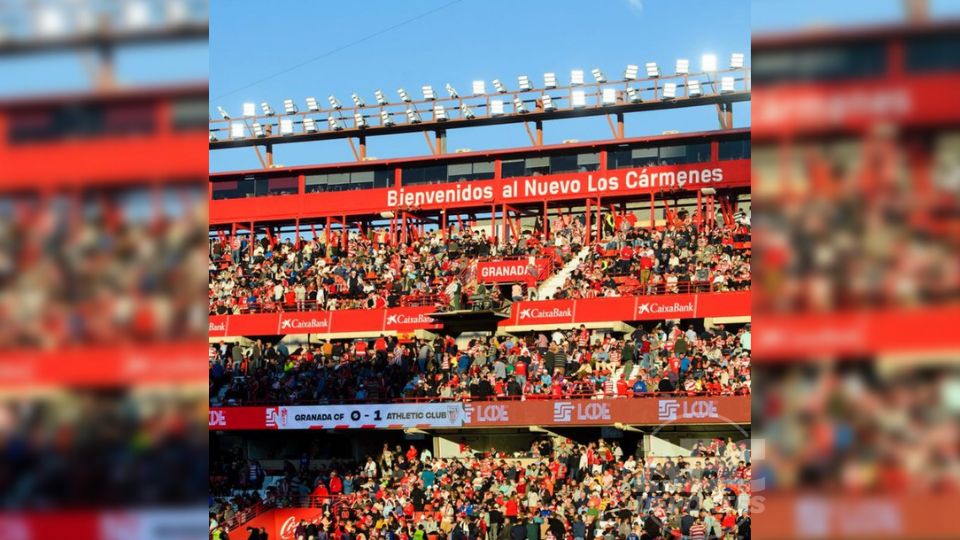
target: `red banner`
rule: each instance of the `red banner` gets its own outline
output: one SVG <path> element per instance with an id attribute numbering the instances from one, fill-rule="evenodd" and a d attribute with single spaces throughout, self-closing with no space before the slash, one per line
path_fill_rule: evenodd
<path id="1" fill-rule="evenodd" d="M 508 260 L 477 262 L 477 280 L 484 283 L 501 283 L 528 282 L 532 276 L 530 270 L 530 263 L 528 259 Z M 549 273 L 550 265 L 550 259 L 540 258 L 534 260 L 535 276 L 537 281 L 545 279 Z"/>
<path id="2" fill-rule="evenodd" d="M 231 538 L 246 538 L 247 527 L 264 528 L 271 538 L 276 538 L 280 540 L 297 540 L 294 535 L 295 529 L 302 519 L 308 524 L 313 523 L 319 524 L 322 520 L 324 511 L 322 508 L 280 508 L 267 511 L 261 514 L 230 531 Z"/>
<path id="3" fill-rule="evenodd" d="M 715 317 L 750 316 L 750 291 L 736 292 L 685 294 L 653 296 L 599 298 L 571 300 L 524 301 L 513 304 L 510 318 L 499 324 L 503 327 L 537 325 L 568 325 L 581 323 Z M 351 310 L 308 312 L 292 312 L 215 316 L 209 317 L 210 337 L 215 339 L 229 336 L 307 334 L 340 334 L 347 333 L 376 335 L 383 332 L 409 333 L 419 329 L 438 329 L 443 327 L 427 315 L 437 310 L 431 306 L 422 306 L 373 310 Z"/>
<path id="4" fill-rule="evenodd" d="M 750 395 L 743 396 L 693 397 L 663 397 L 553 400 L 549 399 L 530 399 L 523 401 L 474 402 L 465 403 L 464 427 L 551 425 L 560 426 L 612 425 L 618 423 L 641 425 L 686 424 L 746 424 L 750 422 Z M 278 430 L 277 418 L 280 407 L 221 407 L 209 409 L 209 427 L 210 431 L 229 430 Z"/>

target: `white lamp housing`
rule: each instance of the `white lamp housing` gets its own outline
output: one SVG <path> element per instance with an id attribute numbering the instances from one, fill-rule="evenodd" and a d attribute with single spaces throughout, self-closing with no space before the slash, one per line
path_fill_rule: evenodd
<path id="1" fill-rule="evenodd" d="M 292 119 L 286 118 L 280 118 L 280 135 L 288 135 L 293 134 L 293 123 Z"/>
<path id="2" fill-rule="evenodd" d="M 388 103 L 388 101 L 382 91 L 378 89 L 378 90 L 375 91 L 375 97 L 377 104 L 381 106 L 389 104 Z"/>
<path id="3" fill-rule="evenodd" d="M 232 122 L 231 127 L 231 138 L 242 138 L 246 137 L 246 131 L 245 126 L 243 122 Z"/>
<path id="4" fill-rule="evenodd" d="M 356 107 L 365 107 L 365 103 L 363 99 L 356 93 L 352 93 L 351 97 Z"/>
<path id="5" fill-rule="evenodd" d="M 702 71 L 707 72 L 713 72 L 717 71 L 717 58 L 715 54 L 705 54 L 702 56 L 701 67 Z"/>
<path id="6" fill-rule="evenodd" d="M 472 91 L 473 95 L 481 95 L 486 93 L 485 86 L 485 82 L 482 80 L 476 80 L 472 82 Z"/>
<path id="7" fill-rule="evenodd" d="M 357 128 L 367 128 L 367 123 L 364 117 L 361 113 L 358 112 L 354 114 L 355 126 Z"/>
<path id="8" fill-rule="evenodd" d="M 543 106 L 543 111 L 555 111 L 556 107 L 552 100 L 552 97 L 548 94 L 544 94 L 541 99 Z"/>
<path id="9" fill-rule="evenodd" d="M 295 114 L 298 110 L 293 100 L 291 99 L 285 99 L 283 102 L 285 114 Z"/>
<path id="10" fill-rule="evenodd" d="M 663 87 L 663 99 L 674 99 L 676 96 L 676 87 L 677 87 L 676 83 L 665 83 Z"/>
<path id="11" fill-rule="evenodd" d="M 636 80 L 638 76 L 639 70 L 638 65 L 627 65 L 624 74 L 624 80 Z"/>
<path id="12" fill-rule="evenodd" d="M 721 78 L 721 93 L 731 93 L 735 91 L 735 81 L 734 77 L 730 76 L 725 76 Z"/>
<path id="13" fill-rule="evenodd" d="M 676 74 L 682 75 L 689 74 L 689 59 L 678 59 L 676 62 Z"/>
<path id="14" fill-rule="evenodd" d="M 306 102 L 308 110 L 312 112 L 316 112 L 320 110 L 319 105 L 315 97 L 307 97 Z"/>
<path id="15" fill-rule="evenodd" d="M 739 69 L 744 67 L 744 53 L 731 53 L 730 67 L 733 69 Z"/>
<path id="16" fill-rule="evenodd" d="M 408 120 L 411 124 L 419 124 L 422 120 L 420 114 L 415 110 L 411 108 L 406 109 L 406 113 Z"/>
<path id="17" fill-rule="evenodd" d="M 265 131 L 263 127 L 260 123 L 254 122 L 252 125 L 253 132 L 256 137 L 265 137 Z"/>
<path id="18" fill-rule="evenodd" d="M 230 116 L 224 108 L 220 106 L 217 106 L 218 113 L 219 113 L 224 120 L 230 120 Z"/>
<path id="19" fill-rule="evenodd" d="M 318 131 L 317 127 L 316 122 L 313 118 L 307 117 L 303 121 L 303 125 L 305 132 L 310 133 L 314 133 Z"/>
<path id="20" fill-rule="evenodd" d="M 340 131 L 344 129 L 342 122 L 337 118 L 331 116 L 327 118 L 330 129 L 336 131 Z"/>
<path id="21" fill-rule="evenodd" d="M 528 113 L 528 111 L 523 102 L 519 97 L 515 97 L 514 100 L 515 111 L 520 114 Z"/>
<path id="22" fill-rule="evenodd" d="M 689 97 L 697 97 L 702 95 L 700 81 L 695 79 L 687 81 L 687 91 Z"/>
<path id="23" fill-rule="evenodd" d="M 242 107 L 243 111 L 243 116 L 247 117 L 251 117 L 256 116 L 256 107 L 255 103 L 249 102 L 245 102 Z"/>
<path id="24" fill-rule="evenodd" d="M 495 89 L 498 93 L 506 93 L 507 91 L 506 87 L 503 85 L 499 79 L 493 79 L 492 83 Z"/>
<path id="25" fill-rule="evenodd" d="M 437 104 L 433 108 L 434 121 L 443 122 L 448 120 L 448 115 L 447 117 L 446 111 L 443 105 Z"/>
<path id="26" fill-rule="evenodd" d="M 467 119 L 471 119 L 475 118 L 475 114 L 473 112 L 466 104 L 462 104 L 460 108 L 463 118 Z"/>
<path id="27" fill-rule="evenodd" d="M 445 88 L 448 93 L 450 97 L 450 98 L 455 99 L 459 98 L 459 95 L 455 89 L 451 84 L 447 83 L 445 86 Z"/>
<path id="28" fill-rule="evenodd" d="M 435 100 L 436 97 L 433 89 L 431 85 L 423 85 L 422 88 L 422 93 L 425 100 Z"/>
<path id="29" fill-rule="evenodd" d="M 532 85 L 528 76 L 524 75 L 520 75 L 522 76 L 518 76 L 518 86 L 521 91 L 528 91 L 532 89 Z"/>
<path id="30" fill-rule="evenodd" d="M 604 105 L 614 105 L 616 102 L 616 90 L 612 88 L 603 88 L 601 95 L 601 103 Z"/>
<path id="31" fill-rule="evenodd" d="M 342 108 L 342 106 L 338 99 L 335 96 L 332 95 L 328 96 L 328 101 L 333 109 L 337 109 L 338 110 Z"/>
<path id="32" fill-rule="evenodd" d="M 594 78 L 597 83 L 603 83 L 607 81 L 605 76 L 602 71 L 598 68 L 594 68 L 591 72 Z"/>
<path id="33" fill-rule="evenodd" d="M 647 62 L 645 66 L 647 77 L 651 78 L 655 78 L 660 76 L 660 70 L 656 62 Z"/>
<path id="34" fill-rule="evenodd" d="M 586 103 L 584 90 L 573 90 L 571 93 L 571 101 L 572 107 L 576 108 L 580 108 L 585 107 Z"/>
<path id="35" fill-rule="evenodd" d="M 272 116 L 276 113 L 275 112 L 270 105 L 266 102 L 262 102 L 261 104 L 261 108 L 264 114 L 268 116 Z"/>
<path id="36" fill-rule="evenodd" d="M 397 91 L 402 101 L 408 103 L 412 101 L 412 100 L 405 90 L 406 89 L 400 88 Z"/>
<path id="37" fill-rule="evenodd" d="M 557 82 L 556 74 L 553 72 L 548 72 L 544 74 L 544 87 L 548 89 L 556 88 L 558 83 Z"/>
<path id="38" fill-rule="evenodd" d="M 501 100 L 490 100 L 490 112 L 491 116 L 498 116 L 504 114 L 504 102 Z"/>
<path id="39" fill-rule="evenodd" d="M 383 110 L 380 112 L 381 122 L 382 126 L 389 127 L 395 125 L 395 123 L 392 118 L 390 112 Z"/>
<path id="40" fill-rule="evenodd" d="M 628 99 L 631 103 L 638 103 L 642 100 L 640 94 L 637 89 L 631 86 L 627 86 L 626 92 Z"/>
<path id="41" fill-rule="evenodd" d="M 571 86 L 581 85 L 584 84 L 584 74 L 582 70 L 571 70 Z"/>

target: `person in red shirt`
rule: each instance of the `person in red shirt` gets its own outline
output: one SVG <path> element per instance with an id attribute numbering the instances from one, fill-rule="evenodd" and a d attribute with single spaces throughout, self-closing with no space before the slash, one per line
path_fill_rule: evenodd
<path id="1" fill-rule="evenodd" d="M 341 494 L 343 490 L 343 486 L 342 481 L 336 471 L 331 473 L 329 489 L 330 493 L 336 496 Z"/>
<path id="2" fill-rule="evenodd" d="M 518 502 L 515 497 L 510 497 L 506 502 L 504 506 L 505 510 L 504 513 L 506 517 L 512 518 L 516 518 L 518 514 L 519 508 Z"/>
<path id="3" fill-rule="evenodd" d="M 620 249 L 619 256 L 619 273 L 624 274 L 629 272 L 630 267 L 632 260 L 634 252 L 632 247 L 626 244 Z"/>
<path id="4" fill-rule="evenodd" d="M 405 455 L 409 462 L 415 462 L 418 456 L 418 452 L 416 448 L 411 444 L 408 450 Z"/>

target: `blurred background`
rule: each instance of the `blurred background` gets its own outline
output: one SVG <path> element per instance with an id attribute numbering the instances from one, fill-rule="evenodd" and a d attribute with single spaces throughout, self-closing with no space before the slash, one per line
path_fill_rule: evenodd
<path id="1" fill-rule="evenodd" d="M 0 539 L 206 538 L 206 332 L 206 201 L 207 6 L 205 0 L 6 0 L 0 4 L 0 414 Z"/>
<path id="2" fill-rule="evenodd" d="M 762 538 L 960 538 L 960 523 L 952 515 L 960 502 L 960 336 L 953 327 L 960 318 L 960 105 L 953 90 L 960 79 L 960 2 L 883 0 L 846 2 L 753 1 L 753 193 L 755 201 L 754 373 L 755 455 L 758 459 L 754 493 L 755 533 Z"/>

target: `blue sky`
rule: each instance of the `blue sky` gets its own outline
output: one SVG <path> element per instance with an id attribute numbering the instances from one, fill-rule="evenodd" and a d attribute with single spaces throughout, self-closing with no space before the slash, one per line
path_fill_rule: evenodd
<path id="1" fill-rule="evenodd" d="M 713 51 L 724 64 L 732 52 L 750 53 L 750 8 L 747 0 L 632 0 L 521 2 L 514 0 L 443 0 L 344 2 L 297 2 L 271 3 L 237 0 L 211 4 L 210 67 L 211 114 L 218 104 L 237 115 L 243 102 L 267 100 L 277 109 L 287 97 L 302 105 L 308 95 L 323 100 L 332 93 L 348 104 L 353 91 L 372 103 L 374 91 L 381 88 L 395 99 L 398 86 L 416 94 L 424 83 L 440 89 L 448 82 L 465 94 L 473 80 L 499 78 L 513 87 L 520 73 L 542 82 L 542 73 L 552 71 L 565 81 L 571 69 L 601 68 L 611 78 L 620 77 L 625 65 L 656 61 L 671 70 L 676 58 L 690 58 L 695 68 L 702 54 Z M 688 131 L 717 128 L 715 108 L 705 107 L 659 113 L 634 114 L 627 117 L 627 136 L 657 134 L 668 129 Z M 530 145 L 522 124 L 448 131 L 448 148 L 481 149 Z M 346 161 L 354 159 L 345 140 L 278 145 L 275 160 L 285 165 Z M 545 124 L 546 143 L 569 139 L 610 139 L 610 130 L 604 116 Z M 368 139 L 368 154 L 379 158 L 429 153 L 421 133 Z M 211 171 L 259 168 L 259 163 L 252 148 L 215 151 L 211 156 Z M 748 105 L 736 105 L 734 119 L 738 126 L 750 125 Z M 391 30 L 385 29 L 431 10 L 438 11 Z M 289 68 L 318 57 L 305 65 L 273 77 Z"/>

